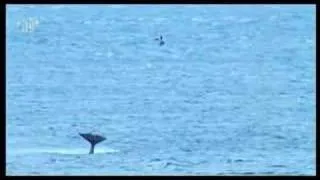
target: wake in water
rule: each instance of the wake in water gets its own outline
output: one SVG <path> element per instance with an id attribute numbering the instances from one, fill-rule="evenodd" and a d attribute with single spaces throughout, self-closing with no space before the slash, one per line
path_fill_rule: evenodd
<path id="1" fill-rule="evenodd" d="M 12 154 L 68 154 L 73 155 L 88 154 L 88 149 L 86 148 L 72 148 L 74 149 L 68 148 L 70 149 L 62 148 L 31 148 L 29 149 L 10 150 L 7 151 L 7 153 Z M 95 154 L 102 154 L 115 153 L 119 151 L 109 148 L 103 148 L 103 147 L 95 150 Z"/>

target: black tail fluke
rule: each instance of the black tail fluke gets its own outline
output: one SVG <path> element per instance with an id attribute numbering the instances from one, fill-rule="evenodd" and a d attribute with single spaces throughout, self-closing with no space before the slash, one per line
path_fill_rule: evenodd
<path id="1" fill-rule="evenodd" d="M 94 149 L 95 145 L 105 140 L 106 138 L 102 136 L 89 133 L 79 133 L 80 137 L 81 136 L 88 141 L 91 145 L 90 151 L 89 154 L 93 154 L 94 153 Z"/>

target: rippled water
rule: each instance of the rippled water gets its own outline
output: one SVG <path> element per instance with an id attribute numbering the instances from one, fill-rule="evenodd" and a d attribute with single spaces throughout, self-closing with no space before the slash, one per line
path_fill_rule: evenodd
<path id="1" fill-rule="evenodd" d="M 273 5 L 132 5 L 86 5 L 24 6 L 12 5 L 7 7 L 6 37 L 7 41 L 7 72 L 6 175 L 44 175 L 48 174 L 63 175 L 127 175 L 200 174 L 205 175 L 298 174 L 315 175 L 315 6 L 307 5 L 287 6 Z M 89 144 L 79 136 L 78 132 L 99 132 L 108 139 L 96 146 L 96 154 L 88 155 Z M 166 45 L 161 46 L 153 40 L 162 33 Z"/>

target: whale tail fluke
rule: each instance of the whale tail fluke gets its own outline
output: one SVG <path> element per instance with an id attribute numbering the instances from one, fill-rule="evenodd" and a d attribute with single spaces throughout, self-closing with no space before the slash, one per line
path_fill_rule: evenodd
<path id="1" fill-rule="evenodd" d="M 89 154 L 93 154 L 94 153 L 94 149 L 95 145 L 105 140 L 106 138 L 102 136 L 89 133 L 79 133 L 79 135 L 88 141 L 91 145 L 90 151 Z"/>

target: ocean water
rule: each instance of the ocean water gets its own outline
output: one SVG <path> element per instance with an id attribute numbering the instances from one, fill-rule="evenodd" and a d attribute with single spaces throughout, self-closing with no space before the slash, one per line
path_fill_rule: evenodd
<path id="1" fill-rule="evenodd" d="M 7 5 L 6 13 L 6 175 L 315 175 L 315 6 L 311 5 Z M 99 133 L 108 139 L 96 145 L 96 154 L 89 155 L 89 143 L 78 135 L 85 132 Z M 162 47 L 154 39 L 162 35 L 165 43 Z"/>

